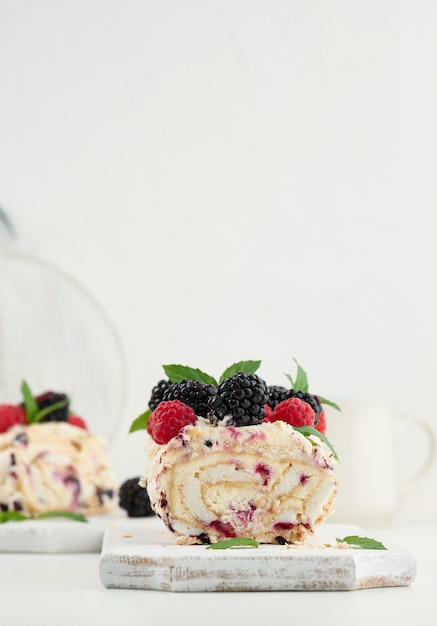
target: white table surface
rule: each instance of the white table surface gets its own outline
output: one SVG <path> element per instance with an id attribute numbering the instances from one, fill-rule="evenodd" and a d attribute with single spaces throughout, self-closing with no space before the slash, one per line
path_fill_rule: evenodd
<path id="1" fill-rule="evenodd" d="M 112 589 L 104 589 L 99 578 L 99 554 L 65 554 L 60 555 L 22 554 L 0 554 L 0 623 L 4 626 L 93 626 L 97 624 L 116 625 L 197 626 L 218 626 L 241 623 L 253 625 L 313 625 L 322 620 L 324 625 L 341 626 L 379 624 L 386 620 L 397 626 L 424 626 L 435 624 L 435 608 L 437 589 L 437 525 L 422 525 L 366 529 L 368 535 L 406 549 L 416 557 L 418 570 L 415 582 L 410 587 L 388 588 L 339 592 L 281 592 L 177 593 Z"/>

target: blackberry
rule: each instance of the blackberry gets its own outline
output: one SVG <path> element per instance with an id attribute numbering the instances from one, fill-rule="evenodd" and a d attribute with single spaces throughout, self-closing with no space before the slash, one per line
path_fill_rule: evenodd
<path id="1" fill-rule="evenodd" d="M 288 390 L 282 386 L 269 386 L 267 389 L 268 397 L 267 404 L 273 409 L 281 402 L 286 399 Z"/>
<path id="2" fill-rule="evenodd" d="M 169 388 L 171 384 L 169 380 L 161 379 L 153 388 L 151 394 L 148 405 L 152 411 L 156 408 L 163 399 L 163 395 L 165 391 Z"/>
<path id="3" fill-rule="evenodd" d="M 264 380 L 255 374 L 247 374 L 239 372 L 225 380 L 218 386 L 216 395 L 211 398 L 209 402 L 209 407 L 208 418 L 214 426 L 225 419 L 226 425 L 245 426 L 260 424 L 265 416 L 265 411 L 264 406 L 267 402 L 268 397 L 267 390 L 267 385 Z"/>
<path id="4" fill-rule="evenodd" d="M 198 416 L 207 417 L 208 411 L 208 401 L 216 395 L 217 388 L 213 385 L 194 380 L 185 380 L 173 384 L 164 391 L 163 398 L 164 401 L 179 400 L 193 409 Z"/>
<path id="5" fill-rule="evenodd" d="M 319 419 L 319 415 L 322 410 L 322 406 L 317 396 L 314 395 L 307 392 L 299 391 L 292 389 L 287 391 L 287 396 L 283 399 L 297 398 L 308 403 L 312 408 L 314 410 L 315 416 L 314 424 L 316 425 Z"/>
<path id="6" fill-rule="evenodd" d="M 139 484 L 140 477 L 135 477 L 126 480 L 119 488 L 119 507 L 127 511 L 128 517 L 146 517 L 154 515 L 146 488 L 141 487 Z"/>
<path id="7" fill-rule="evenodd" d="M 67 395 L 63 393 L 57 393 L 52 391 L 48 391 L 36 397 L 35 399 L 40 410 L 47 408 L 57 403 L 64 403 L 63 407 L 53 410 L 42 418 L 41 422 L 67 421 L 69 413 L 69 399 Z"/>

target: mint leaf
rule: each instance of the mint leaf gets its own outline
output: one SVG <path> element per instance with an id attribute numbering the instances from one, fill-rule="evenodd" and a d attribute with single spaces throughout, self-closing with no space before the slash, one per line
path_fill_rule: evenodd
<path id="1" fill-rule="evenodd" d="M 207 549 L 224 549 L 244 547 L 249 547 L 258 548 L 259 542 L 250 538 L 244 537 L 236 537 L 234 538 L 228 539 L 216 542 L 207 546 Z"/>
<path id="2" fill-rule="evenodd" d="M 52 511 L 38 514 L 34 519 L 43 519 L 57 517 L 61 517 L 80 522 L 88 522 L 88 519 L 84 515 L 72 512 L 66 511 Z"/>
<path id="3" fill-rule="evenodd" d="M 299 427 L 293 426 L 293 428 L 302 434 L 307 437 L 310 435 L 316 436 L 325 442 L 325 443 L 333 453 L 334 457 L 337 461 L 339 460 L 336 451 L 331 443 L 323 433 L 314 428 L 309 426 L 305 426 Z"/>
<path id="4" fill-rule="evenodd" d="M 147 426 L 149 418 L 152 412 L 150 409 L 148 409 L 134 420 L 131 425 L 129 431 L 129 433 L 144 429 L 147 429 Z"/>
<path id="5" fill-rule="evenodd" d="M 308 392 L 309 386 L 308 379 L 306 371 L 302 368 L 295 358 L 294 360 L 297 366 L 297 372 L 296 379 L 294 383 L 294 389 L 299 391 Z"/>
<path id="6" fill-rule="evenodd" d="M 38 405 L 31 391 L 29 386 L 26 381 L 22 381 L 21 387 L 21 391 L 23 398 L 25 407 L 26 415 L 26 419 L 28 423 L 32 423 L 34 421 L 39 409 Z"/>
<path id="7" fill-rule="evenodd" d="M 11 521 L 28 521 L 33 519 L 37 520 L 41 519 L 57 517 L 64 517 L 75 521 L 84 522 L 88 522 L 87 518 L 81 514 L 76 513 L 67 511 L 56 511 L 41 513 L 33 517 L 22 513 L 17 511 L 0 511 L 0 523 L 5 523 Z"/>
<path id="8" fill-rule="evenodd" d="M 186 379 L 189 380 L 194 380 L 202 382 L 206 384 L 211 384 L 217 386 L 216 380 L 211 376 L 199 369 L 195 369 L 188 366 L 171 364 L 162 366 L 167 376 L 171 383 L 176 383 Z"/>
<path id="9" fill-rule="evenodd" d="M 0 524 L 5 523 L 9 521 L 23 521 L 29 519 L 28 516 L 25 515 L 17 511 L 0 511 Z"/>
<path id="10" fill-rule="evenodd" d="M 284 374 L 289 381 L 292 389 L 303 392 L 308 393 L 309 391 L 309 384 L 307 374 L 303 368 L 300 365 L 296 359 L 294 359 L 297 365 L 297 373 L 295 381 L 289 374 Z M 317 394 L 317 397 L 320 403 L 328 405 L 334 408 L 339 411 L 341 411 L 340 407 L 336 403 L 329 400 Z"/>
<path id="11" fill-rule="evenodd" d="M 240 372 L 248 374 L 254 374 L 259 368 L 261 364 L 261 361 L 248 360 L 246 361 L 241 361 L 233 364 L 226 369 L 220 377 L 219 382 L 220 383 L 237 373 Z"/>
<path id="12" fill-rule="evenodd" d="M 387 550 L 387 548 L 380 542 L 374 539 L 365 537 L 355 536 L 347 536 L 342 539 L 336 538 L 337 543 L 346 543 L 354 547 L 364 549 Z"/>
<path id="13" fill-rule="evenodd" d="M 339 411 L 341 411 L 340 407 L 334 402 L 330 401 L 325 398 L 322 397 L 318 395 L 317 396 L 321 404 L 325 404 L 330 406 L 334 408 Z"/>
<path id="14" fill-rule="evenodd" d="M 289 381 L 293 390 L 299 391 L 308 392 L 309 386 L 308 379 L 307 375 L 305 371 L 300 365 L 296 359 L 293 359 L 297 365 L 297 372 L 295 381 L 290 374 L 284 374 Z"/>

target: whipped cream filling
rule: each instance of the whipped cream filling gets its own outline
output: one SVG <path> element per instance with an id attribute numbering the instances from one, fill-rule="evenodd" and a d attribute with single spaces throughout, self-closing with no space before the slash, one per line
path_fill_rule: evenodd
<path id="1" fill-rule="evenodd" d="M 307 534 L 312 534 L 320 523 L 329 515 L 336 492 L 337 481 L 333 469 L 333 455 L 317 437 L 307 438 L 282 421 L 238 428 L 214 426 L 199 418 L 196 424 L 185 427 L 178 436 L 161 447 L 148 436 L 146 472 L 141 484 L 147 487 L 150 500 L 156 512 L 174 533 L 189 542 L 211 542 L 230 537 L 241 536 L 251 537 L 261 542 L 272 543 L 280 536 L 291 542 L 304 540 Z"/>

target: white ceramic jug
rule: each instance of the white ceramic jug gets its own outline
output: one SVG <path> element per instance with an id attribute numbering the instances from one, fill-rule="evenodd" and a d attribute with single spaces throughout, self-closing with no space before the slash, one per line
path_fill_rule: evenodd
<path id="1" fill-rule="evenodd" d="M 338 493 L 330 521 L 374 525 L 383 525 L 393 522 L 396 518 L 406 497 L 428 473 L 435 459 L 436 441 L 434 431 L 425 420 L 417 417 L 397 415 L 393 407 L 380 404 L 367 404 L 341 403 L 341 413 L 327 408 L 326 412 L 328 428 L 327 435 L 337 452 L 340 461 L 336 469 L 339 482 Z"/>

